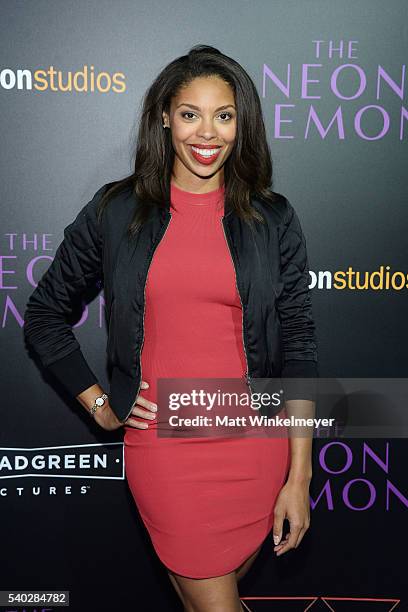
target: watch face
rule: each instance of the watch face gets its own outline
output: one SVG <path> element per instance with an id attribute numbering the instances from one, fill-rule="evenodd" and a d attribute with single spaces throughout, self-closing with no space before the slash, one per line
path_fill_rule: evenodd
<path id="1" fill-rule="evenodd" d="M 97 406 L 101 406 L 103 405 L 105 400 L 103 398 L 99 397 L 97 398 L 96 398 L 95 402 Z"/>

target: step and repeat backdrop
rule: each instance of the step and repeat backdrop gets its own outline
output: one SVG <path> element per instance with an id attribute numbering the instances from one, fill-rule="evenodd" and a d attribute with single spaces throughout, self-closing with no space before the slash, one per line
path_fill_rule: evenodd
<path id="1" fill-rule="evenodd" d="M 307 240 L 313 305 L 317 327 L 321 377 L 400 378 L 407 377 L 407 151 L 408 123 L 406 62 L 408 5 L 405 1 L 241 0 L 177 0 L 173 2 L 134 0 L 72 0 L 67 2 L 3 0 L 0 10 L 1 186 L 1 369 L 0 486 L 1 540 L 0 590 L 69 591 L 70 611 L 130 610 L 180 610 L 181 606 L 143 526 L 124 477 L 123 431 L 107 432 L 98 427 L 79 403 L 69 397 L 28 351 L 23 339 L 24 309 L 29 295 L 52 260 L 66 227 L 101 185 L 130 174 L 137 122 L 144 92 L 164 65 L 199 43 L 213 45 L 242 64 L 254 80 L 260 96 L 274 165 L 274 190 L 286 195 L 297 210 Z M 269 536 L 256 562 L 239 586 L 244 608 L 252 611 L 283 610 L 387 611 L 408 609 L 406 562 L 408 501 L 407 452 L 405 437 L 327 438 L 314 439 L 313 478 L 310 490 L 311 526 L 297 550 L 276 558 Z M 74 331 L 101 385 L 108 391 L 103 286 L 75 322 Z M 1 608 L 7 610 L 31 609 L 20 600 Z M 37 602 L 36 610 L 60 609 L 52 603 Z"/>

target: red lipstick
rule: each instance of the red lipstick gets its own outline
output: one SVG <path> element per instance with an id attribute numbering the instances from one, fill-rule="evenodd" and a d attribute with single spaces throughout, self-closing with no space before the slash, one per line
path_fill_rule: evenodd
<path id="1" fill-rule="evenodd" d="M 195 160 L 204 165 L 209 165 L 213 163 L 218 157 L 221 149 L 221 145 L 198 144 L 190 145 L 191 154 Z M 205 150 L 211 151 L 211 149 L 214 153 L 210 155 L 208 154 L 201 154 L 199 150 L 203 151 Z"/>

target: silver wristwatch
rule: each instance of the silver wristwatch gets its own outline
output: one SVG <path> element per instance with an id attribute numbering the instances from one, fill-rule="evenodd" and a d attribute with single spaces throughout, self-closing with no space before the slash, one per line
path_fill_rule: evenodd
<path id="1" fill-rule="evenodd" d="M 103 406 L 105 402 L 108 398 L 108 394 L 104 393 L 103 394 L 95 399 L 94 402 L 93 406 L 91 407 L 89 411 L 92 416 L 93 416 L 98 407 L 99 407 Z"/>

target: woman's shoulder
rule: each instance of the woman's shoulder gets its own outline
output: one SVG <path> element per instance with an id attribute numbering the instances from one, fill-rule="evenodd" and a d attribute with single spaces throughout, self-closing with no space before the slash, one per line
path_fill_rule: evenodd
<path id="1" fill-rule="evenodd" d="M 134 206 L 134 188 L 133 181 L 126 179 L 122 179 L 120 180 L 112 181 L 104 184 L 100 187 L 97 190 L 94 194 L 92 200 L 96 206 L 104 199 L 112 206 L 114 202 L 116 206 L 125 205 L 130 203 Z"/>
<path id="2" fill-rule="evenodd" d="M 101 215 L 108 217 L 115 217 L 127 214 L 135 205 L 133 186 L 128 182 L 120 180 L 106 183 L 99 187 L 94 193 L 90 201 L 85 206 L 88 216 L 95 219 Z"/>
<path id="3" fill-rule="evenodd" d="M 292 215 L 294 210 L 292 205 L 288 199 L 284 194 L 270 190 L 268 192 L 263 194 L 255 194 L 252 199 L 252 204 L 257 208 L 265 215 L 267 220 L 274 225 L 278 225 L 283 224 L 289 221 Z"/>

